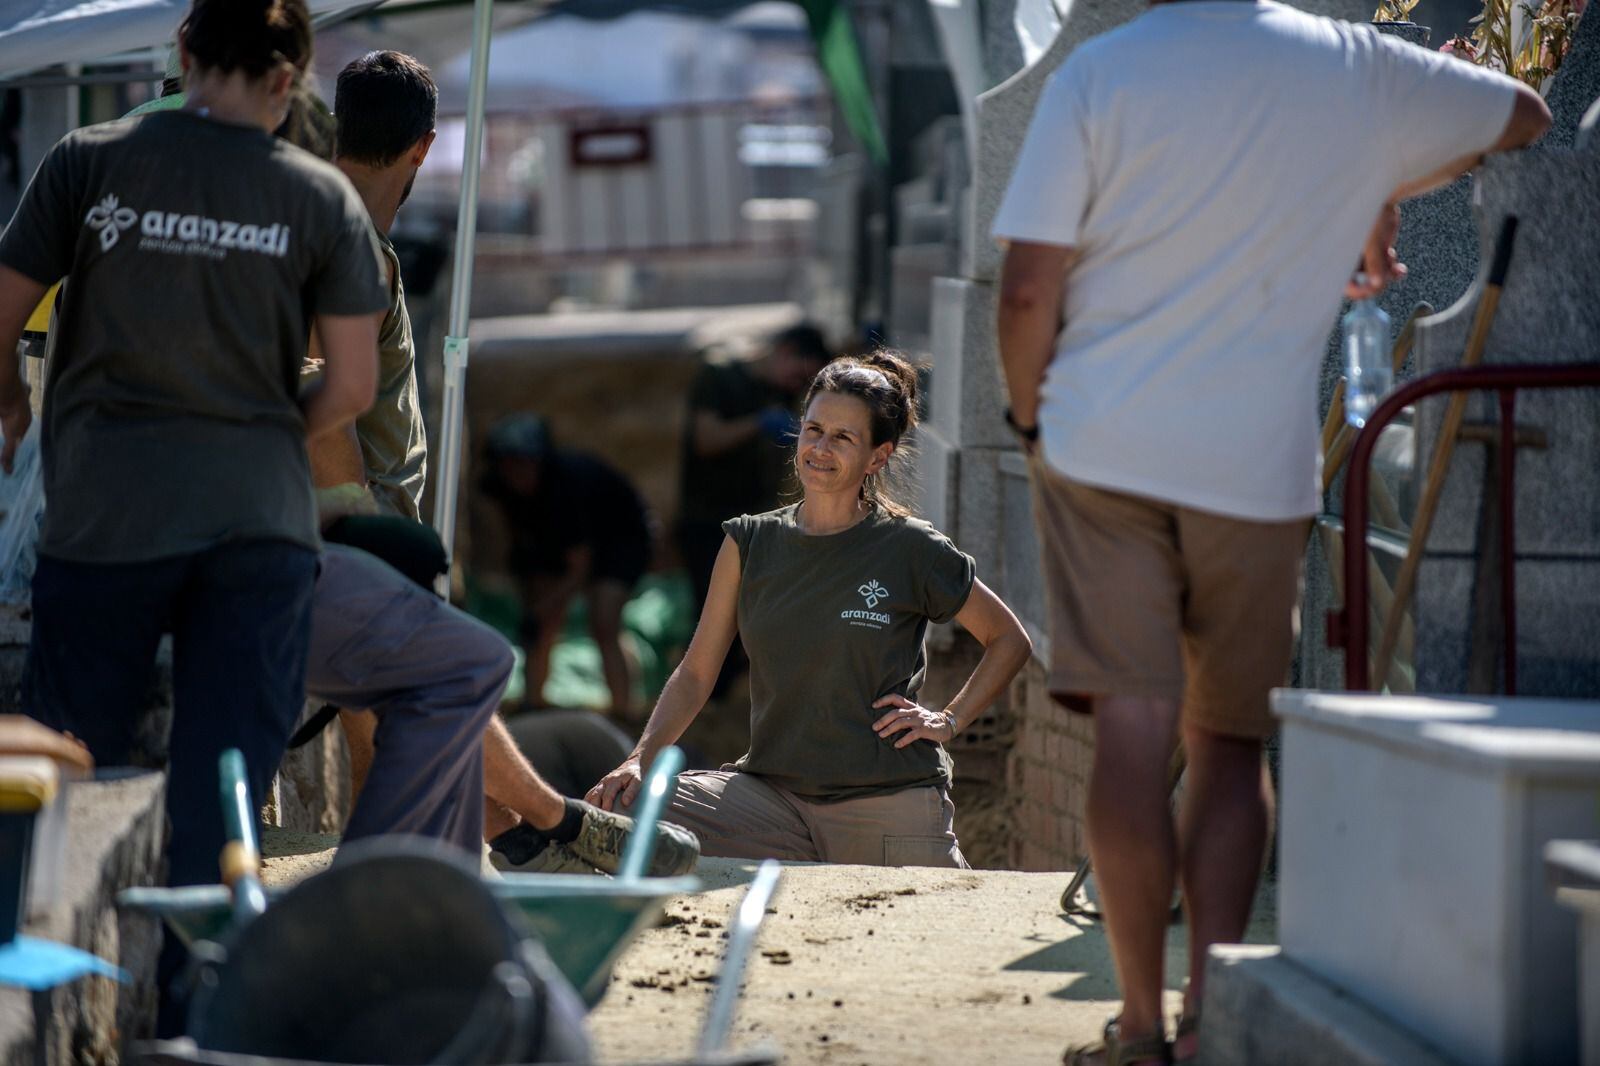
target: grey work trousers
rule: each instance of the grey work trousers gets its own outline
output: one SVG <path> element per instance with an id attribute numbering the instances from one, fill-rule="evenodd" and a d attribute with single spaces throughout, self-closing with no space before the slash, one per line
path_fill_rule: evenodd
<path id="1" fill-rule="evenodd" d="M 726 770 L 684 772 L 662 818 L 696 833 L 704 856 L 887 866 L 968 868 L 953 829 L 954 808 L 945 789 L 932 786 L 911 788 L 893 793 L 825 803 L 809 800 L 753 774 Z"/>
<path id="2" fill-rule="evenodd" d="M 376 712 L 375 752 L 369 775 L 346 828 L 345 841 L 394 833 L 446 840 L 478 857 L 482 846 L 484 806 L 483 737 L 515 664 L 510 646 L 499 634 L 425 590 L 374 556 L 348 547 L 326 546 L 312 597 L 312 624 L 306 687 L 311 700 Z"/>

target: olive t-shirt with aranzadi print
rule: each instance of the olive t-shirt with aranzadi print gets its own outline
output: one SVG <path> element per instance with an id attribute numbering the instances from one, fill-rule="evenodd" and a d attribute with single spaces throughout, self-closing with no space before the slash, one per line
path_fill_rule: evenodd
<path id="1" fill-rule="evenodd" d="M 964 606 L 975 580 L 974 562 L 927 522 L 875 509 L 855 526 L 831 535 L 809 536 L 797 525 L 798 504 L 764 514 L 734 518 L 722 526 L 740 550 L 739 633 L 749 654 L 752 707 L 750 751 L 734 767 L 761 776 L 807 799 L 827 802 L 949 784 L 952 764 L 942 746 L 922 739 L 900 749 L 875 734 L 872 724 L 886 712 L 871 705 L 886 695 L 899 694 L 915 701 L 926 671 L 924 640 L 929 623 L 950 621 Z"/>
<path id="2" fill-rule="evenodd" d="M 42 437 L 46 508 L 39 553 L 72 562 L 127 563 L 192 553 L 237 539 L 278 539 L 319 546 L 298 384 L 313 316 L 375 314 L 388 306 L 379 253 L 365 208 L 347 180 L 333 167 L 257 128 L 216 121 L 191 111 L 169 111 L 84 128 L 67 135 L 47 154 L 0 243 L 0 262 L 43 284 L 67 277 L 44 399 Z"/>

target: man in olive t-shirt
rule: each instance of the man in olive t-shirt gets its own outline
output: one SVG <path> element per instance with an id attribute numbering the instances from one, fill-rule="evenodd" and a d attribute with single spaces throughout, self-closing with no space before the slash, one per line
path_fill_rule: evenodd
<path id="1" fill-rule="evenodd" d="M 418 520 L 426 472 L 427 443 L 417 384 L 415 350 L 398 257 L 389 234 L 434 141 L 437 90 L 427 69 L 411 57 L 395 52 L 373 52 L 352 62 L 341 72 L 336 88 L 335 115 L 338 126 L 334 163 L 355 188 L 366 207 L 384 259 L 389 300 L 379 333 L 379 384 L 374 405 L 356 421 L 352 431 L 312 452 L 314 475 L 318 487 L 350 482 L 365 484 L 382 512 Z M 315 375 L 315 358 L 308 362 L 308 378 Z"/>

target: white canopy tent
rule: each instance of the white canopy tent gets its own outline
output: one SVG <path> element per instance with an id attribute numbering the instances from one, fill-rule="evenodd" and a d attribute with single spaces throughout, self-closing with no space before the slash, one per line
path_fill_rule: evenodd
<path id="1" fill-rule="evenodd" d="M 170 44 L 188 6 L 188 0 L 0 0 L 0 80 L 53 66 L 91 64 Z M 468 358 L 468 313 L 472 281 L 487 70 L 494 0 L 474 0 L 464 157 L 444 364 L 443 410 L 434 467 L 441 473 L 435 488 L 434 524 L 452 561 L 460 470 L 465 376 Z M 307 0 L 316 16 L 375 6 L 383 0 Z M 389 8 L 404 5 L 391 0 Z"/>
<path id="2" fill-rule="evenodd" d="M 10 78 L 46 67 L 104 62 L 110 58 L 149 49 L 163 49 L 173 41 L 176 30 L 188 7 L 188 0 L 0 0 L 0 78 Z M 353 8 L 371 7 L 382 0 L 308 0 L 313 15 L 325 15 Z"/>

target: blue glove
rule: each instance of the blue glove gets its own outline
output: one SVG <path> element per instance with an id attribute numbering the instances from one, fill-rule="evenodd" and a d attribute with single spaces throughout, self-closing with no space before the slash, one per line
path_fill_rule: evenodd
<path id="1" fill-rule="evenodd" d="M 792 412 L 781 407 L 774 406 L 763 411 L 760 416 L 759 424 L 761 434 L 773 443 L 779 445 L 789 445 L 794 443 L 798 436 L 799 420 Z"/>

